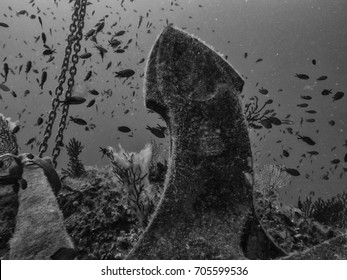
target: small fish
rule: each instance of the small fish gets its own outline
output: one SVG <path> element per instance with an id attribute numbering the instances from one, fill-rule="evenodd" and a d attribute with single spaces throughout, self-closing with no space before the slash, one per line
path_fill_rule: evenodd
<path id="1" fill-rule="evenodd" d="M 15 99 L 17 96 L 16 92 L 12 90 L 11 93 L 11 94 Z"/>
<path id="2" fill-rule="evenodd" d="M 292 168 L 288 168 L 284 167 L 282 170 L 293 176 L 300 176 L 300 172 L 297 170 Z"/>
<path id="3" fill-rule="evenodd" d="M 303 80 L 308 80 L 309 78 L 309 76 L 305 74 L 295 74 L 295 78 L 296 77 Z"/>
<path id="4" fill-rule="evenodd" d="M 332 164 L 336 164 L 340 163 L 340 160 L 339 159 L 335 159 L 331 161 Z"/>
<path id="5" fill-rule="evenodd" d="M 91 57 L 92 55 L 92 54 L 88 52 L 80 55 L 78 56 L 82 59 L 87 59 Z"/>
<path id="6" fill-rule="evenodd" d="M 87 40 L 94 35 L 96 30 L 94 29 L 95 28 L 91 29 L 87 32 L 85 36 L 85 40 Z"/>
<path id="7" fill-rule="evenodd" d="M 85 98 L 77 96 L 73 96 L 69 97 L 66 97 L 66 99 L 59 102 L 62 103 L 64 105 L 78 105 L 83 103 L 87 100 Z"/>
<path id="8" fill-rule="evenodd" d="M 108 41 L 109 45 L 113 48 L 117 48 L 118 46 L 122 44 L 122 42 L 114 38 L 112 38 L 112 39 Z"/>
<path id="9" fill-rule="evenodd" d="M 301 103 L 303 104 L 297 104 L 298 107 L 300 107 L 304 108 L 310 106 L 306 103 Z"/>
<path id="10" fill-rule="evenodd" d="M 289 157 L 289 152 L 287 150 L 283 150 L 283 156 L 288 157 Z"/>
<path id="11" fill-rule="evenodd" d="M 24 92 L 24 97 L 25 97 L 30 94 L 30 92 L 27 88 Z"/>
<path id="12" fill-rule="evenodd" d="M 141 16 L 140 14 L 138 26 L 137 28 L 139 29 L 141 25 L 143 18 L 142 14 Z"/>
<path id="13" fill-rule="evenodd" d="M 315 65 L 316 65 L 316 60 L 314 59 L 312 59 L 312 64 Z"/>
<path id="14" fill-rule="evenodd" d="M 145 60 L 145 58 L 143 58 L 136 64 L 140 64 L 144 62 Z"/>
<path id="15" fill-rule="evenodd" d="M 46 44 L 46 35 L 43 31 L 41 34 L 41 39 L 42 37 L 43 44 Z"/>
<path id="16" fill-rule="evenodd" d="M 96 100 L 95 99 L 91 99 L 93 100 L 90 100 L 86 107 L 90 107 L 94 105 Z"/>
<path id="17" fill-rule="evenodd" d="M 330 120 L 328 123 L 330 124 L 328 125 L 334 126 L 335 125 L 335 121 L 334 120 Z"/>
<path id="18" fill-rule="evenodd" d="M 125 126 L 119 126 L 118 129 L 120 132 L 127 133 L 131 131 L 131 129 L 129 127 Z"/>
<path id="19" fill-rule="evenodd" d="M 118 74 L 114 77 L 127 78 L 128 78 L 134 75 L 135 73 L 136 72 L 130 69 L 124 69 L 126 70 L 122 70 L 114 73 Z"/>
<path id="20" fill-rule="evenodd" d="M 344 157 L 344 162 L 347 162 L 347 152 Z"/>
<path id="21" fill-rule="evenodd" d="M 262 126 L 268 129 L 272 128 L 272 125 L 270 120 L 268 119 L 264 119 L 260 121 L 261 125 L 264 125 Z"/>
<path id="22" fill-rule="evenodd" d="M 42 121 L 44 121 L 42 117 L 39 117 L 37 120 L 36 125 L 39 126 L 44 122 Z"/>
<path id="23" fill-rule="evenodd" d="M 123 53 L 126 51 L 123 49 L 118 49 L 113 51 L 116 53 Z"/>
<path id="24" fill-rule="evenodd" d="M 98 49 L 100 55 L 102 59 L 103 62 L 103 59 L 106 53 L 108 52 L 107 49 L 106 49 L 100 45 L 97 44 L 93 47 L 97 48 L 97 51 Z"/>
<path id="25" fill-rule="evenodd" d="M 9 89 L 5 84 L 0 84 L 0 89 L 6 92 L 10 91 L 10 87 Z"/>
<path id="26" fill-rule="evenodd" d="M 319 76 L 321 77 L 317 78 L 317 81 L 322 81 L 327 79 L 329 77 L 325 76 Z"/>
<path id="27" fill-rule="evenodd" d="M 267 118 L 270 120 L 271 124 L 277 125 L 281 125 L 282 124 L 281 120 L 280 120 L 277 118 L 272 116 L 272 117 Z"/>
<path id="28" fill-rule="evenodd" d="M 303 141 L 309 145 L 314 145 L 317 143 L 310 138 L 311 137 L 306 136 L 302 136 L 298 134 L 297 136 L 299 137 L 297 138 Z"/>
<path id="29" fill-rule="evenodd" d="M 300 97 L 305 100 L 311 100 L 312 98 L 312 97 L 307 95 L 305 96 L 301 95 Z"/>
<path id="30" fill-rule="evenodd" d="M 27 75 L 30 71 L 32 67 L 32 62 L 29 60 L 26 65 L 25 74 L 26 72 L 26 78 L 27 76 Z"/>
<path id="31" fill-rule="evenodd" d="M 262 86 L 258 91 L 260 93 L 264 95 L 268 94 L 268 90 L 263 88 Z"/>
<path id="32" fill-rule="evenodd" d="M 47 79 L 47 72 L 45 71 L 43 72 L 42 73 L 41 78 L 41 82 L 39 86 L 40 86 L 41 90 L 43 89 L 43 86 Z"/>
<path id="33" fill-rule="evenodd" d="M 38 20 L 41 26 L 41 29 L 43 27 L 42 20 L 40 16 L 38 16 Z"/>
<path id="34" fill-rule="evenodd" d="M 48 48 L 50 49 L 45 49 L 42 54 L 44 55 L 42 56 L 49 56 L 57 52 L 55 51 L 57 50 L 53 49 Z"/>
<path id="35" fill-rule="evenodd" d="M 4 70 L 4 74 L 3 75 L 5 79 L 5 82 L 7 82 L 7 79 L 9 71 L 9 67 L 7 63 L 4 63 L 3 70 Z"/>
<path id="36" fill-rule="evenodd" d="M 157 127 L 151 127 L 147 125 L 146 128 L 148 130 L 154 135 L 159 138 L 165 138 L 165 133 L 167 129 L 167 128 L 162 126 L 158 124 L 157 123 Z"/>
<path id="37" fill-rule="evenodd" d="M 329 90 L 325 89 L 320 93 L 324 96 L 328 95 L 332 93 L 332 89 Z"/>
<path id="38" fill-rule="evenodd" d="M 255 63 L 259 63 L 260 62 L 264 60 L 262 58 L 258 58 L 255 62 Z"/>
<path id="39" fill-rule="evenodd" d="M 312 123 L 316 121 L 317 120 L 311 118 L 309 119 L 305 119 L 306 122 Z"/>
<path id="40" fill-rule="evenodd" d="M 110 61 L 107 65 L 106 70 L 108 70 L 112 65 L 112 61 Z"/>
<path id="41" fill-rule="evenodd" d="M 81 126 L 87 125 L 87 122 L 84 120 L 80 118 L 70 116 L 70 121 L 71 121 L 79 125 L 83 125 Z"/>
<path id="42" fill-rule="evenodd" d="M 96 34 L 102 31 L 105 25 L 105 18 L 104 18 L 98 22 L 95 26 L 94 29 L 95 27 L 95 32 Z"/>
<path id="43" fill-rule="evenodd" d="M 20 74 L 22 70 L 23 66 L 23 64 L 21 64 L 19 68 L 18 74 Z"/>
<path id="44" fill-rule="evenodd" d="M 116 32 L 114 36 L 116 37 L 124 35 L 126 32 L 124 30 Z"/>
<path id="45" fill-rule="evenodd" d="M 93 95 L 99 95 L 99 92 L 97 90 L 93 89 L 94 90 L 89 90 L 89 94 L 90 93 Z"/>
<path id="46" fill-rule="evenodd" d="M 340 99 L 344 96 L 344 93 L 342 92 L 336 92 L 336 93 L 333 97 L 333 101 L 336 101 Z"/>
<path id="47" fill-rule="evenodd" d="M 246 51 L 244 54 L 244 55 L 245 60 L 248 56 L 248 53 Z"/>
<path id="48" fill-rule="evenodd" d="M 88 81 L 91 77 L 92 75 L 92 71 L 89 71 L 84 79 L 84 81 Z"/>
<path id="49" fill-rule="evenodd" d="M 26 10 L 22 10 L 18 12 L 16 12 L 16 14 L 17 16 L 22 15 L 28 15 L 28 12 Z"/>
<path id="50" fill-rule="evenodd" d="M 318 112 L 314 110 L 307 110 L 305 112 L 309 113 L 310 114 L 314 114 Z"/>
<path id="51" fill-rule="evenodd" d="M 311 156 L 313 155 L 317 155 L 320 153 L 316 151 L 308 151 L 307 153 L 311 155 Z"/>
<path id="52" fill-rule="evenodd" d="M 36 137 L 33 137 L 29 139 L 25 144 L 27 146 L 31 144 L 35 141 L 36 141 Z"/>
<path id="53" fill-rule="evenodd" d="M 11 132 L 14 134 L 15 134 L 20 130 L 20 126 L 18 125 L 16 126 L 15 126 Z"/>
<path id="54" fill-rule="evenodd" d="M 9 25 L 5 24 L 7 23 L 1 22 L 0 23 L 0 27 L 9 28 Z"/>

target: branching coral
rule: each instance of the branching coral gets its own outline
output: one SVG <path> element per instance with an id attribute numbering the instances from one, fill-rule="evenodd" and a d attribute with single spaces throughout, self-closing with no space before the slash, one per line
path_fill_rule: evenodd
<path id="1" fill-rule="evenodd" d="M 312 202 L 310 197 L 300 209 L 282 202 L 279 196 L 279 191 L 289 183 L 291 176 L 285 170 L 284 166 L 274 165 L 266 165 L 259 173 L 255 175 L 254 196 L 254 206 L 256 215 L 266 231 L 280 247 L 287 252 L 292 252 L 296 250 L 301 251 L 318 244 L 336 235 L 338 233 L 330 227 L 322 225 L 319 220 L 307 218 L 308 213 L 312 213 Z M 328 211 L 323 213 L 328 213 Z"/>
<path id="2" fill-rule="evenodd" d="M 303 213 L 306 218 L 312 218 L 319 222 L 323 224 L 332 226 L 340 228 L 347 228 L 347 193 L 343 191 L 343 193 L 325 200 L 319 198 L 314 202 L 312 202 L 312 196 L 308 196 L 303 202 L 299 197 L 298 203 L 298 207 Z"/>
<path id="3" fill-rule="evenodd" d="M 105 148 L 101 148 L 101 151 L 111 160 L 113 167 L 113 172 L 124 187 L 128 194 L 128 201 L 130 208 L 137 217 L 138 220 L 141 227 L 145 227 L 147 225 L 149 217 L 153 207 L 153 194 L 151 193 L 149 181 L 148 179 L 149 165 L 152 155 L 152 145 L 147 144 L 145 148 L 138 153 L 126 152 L 119 144 L 120 152 L 114 152 L 112 147 Z"/>
<path id="4" fill-rule="evenodd" d="M 80 153 L 83 151 L 84 147 L 81 143 L 81 142 L 75 139 L 75 138 L 71 138 L 73 139 L 70 139 L 69 143 L 66 147 L 69 158 L 68 168 L 67 170 L 63 169 L 62 168 L 63 174 L 67 175 L 71 177 L 79 177 L 85 174 L 85 169 L 83 164 L 79 158 Z"/>

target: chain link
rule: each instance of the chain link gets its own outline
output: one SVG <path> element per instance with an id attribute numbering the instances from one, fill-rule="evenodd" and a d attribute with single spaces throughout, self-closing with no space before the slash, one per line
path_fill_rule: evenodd
<path id="1" fill-rule="evenodd" d="M 63 85 L 66 80 L 66 74 L 68 70 L 70 75 L 67 83 L 68 87 L 65 93 L 65 97 L 71 97 L 74 84 L 74 79 L 77 72 L 76 66 L 79 59 L 78 54 L 81 48 L 80 42 L 83 37 L 84 20 L 86 12 L 86 8 L 87 0 L 76 0 L 74 6 L 74 11 L 72 17 L 72 22 L 69 28 L 70 32 L 67 45 L 65 49 L 65 56 L 63 61 L 61 73 L 58 80 L 58 85 L 55 91 L 55 97 L 52 101 L 52 109 L 49 113 L 48 120 L 43 139 L 39 149 L 39 156 L 41 157 L 47 151 L 48 145 L 48 141 L 52 133 L 52 128 L 57 115 L 57 110 L 60 104 L 59 99 L 63 92 Z M 52 152 L 52 159 L 55 168 L 57 165 L 57 159 L 60 153 L 60 149 L 63 145 L 63 133 L 66 127 L 67 120 L 69 109 L 69 105 L 64 103 L 58 132 L 55 141 L 55 146 Z M 69 66 L 72 48 L 74 52 L 72 55 L 72 65 L 69 69 Z"/>

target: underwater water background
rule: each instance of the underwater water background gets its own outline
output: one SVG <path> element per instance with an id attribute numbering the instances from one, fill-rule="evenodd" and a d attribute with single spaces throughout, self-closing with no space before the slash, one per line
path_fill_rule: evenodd
<path id="1" fill-rule="evenodd" d="M 156 38 L 169 22 L 197 36 L 223 54 L 246 81 L 241 97 L 243 105 L 247 104 L 252 96 L 258 96 L 261 104 L 272 98 L 274 102 L 268 107 L 274 109 L 278 118 L 291 120 L 294 124 L 274 126 L 270 129 L 249 130 L 256 170 L 267 164 L 279 164 L 299 170 L 301 176 L 293 177 L 291 184 L 282 192 L 285 202 L 296 204 L 298 196 L 304 197 L 313 191 L 317 196 L 329 197 L 346 190 L 347 152 L 347 102 L 346 96 L 333 102 L 335 92 L 347 92 L 347 30 L 347 2 L 343 0 L 237 0 L 195 1 L 179 0 L 175 1 L 143 0 L 90 0 L 85 21 L 84 34 L 90 30 L 105 16 L 105 27 L 97 36 L 98 43 L 108 50 L 103 61 L 90 40 L 81 40 L 81 54 L 85 49 L 93 54 L 91 58 L 79 61 L 75 84 L 75 94 L 87 98 L 85 104 L 70 106 L 69 116 L 79 117 L 97 126 L 86 132 L 84 127 L 70 121 L 64 135 L 64 145 L 74 136 L 86 147 L 80 156 L 84 164 L 102 166 L 109 163 L 107 159 L 102 159 L 99 147 L 122 145 L 128 151 L 139 151 L 152 139 L 165 146 L 167 139 L 156 138 L 145 126 L 166 125 L 156 114 L 148 113 L 144 106 L 143 91 L 143 76 L 145 69 L 145 61 Z M 0 22 L 6 23 L 9 27 L 0 27 L 1 67 L 6 61 L 11 69 L 5 84 L 17 94 L 16 98 L 9 92 L 0 91 L 0 112 L 14 121 L 19 120 L 20 130 L 17 134 L 20 151 L 38 153 L 38 144 L 32 148 L 24 144 L 32 137 L 42 140 L 46 120 L 51 107 L 50 90 L 54 92 L 61 69 L 71 17 L 73 4 L 66 0 L 0 0 Z M 108 42 L 117 31 L 127 31 L 124 35 L 117 37 L 124 47 L 132 39 L 124 53 L 114 53 Z M 47 45 L 57 50 L 53 61 L 47 63 L 48 57 L 41 55 L 45 49 L 41 38 L 34 40 L 43 32 L 47 36 Z M 115 78 L 115 71 L 131 68 L 136 74 L 127 80 Z M 66 150 L 62 149 L 58 162 L 58 169 L 65 168 L 68 161 Z M 309 137 L 317 143 L 311 146 L 299 139 L 296 133 Z M 48 78 L 41 91 L 38 83 L 44 70 L 48 72 Z M 34 65 L 26 78 L 25 65 L 30 59 Z M 55 135 L 53 132 L 46 155 L 50 155 L 54 142 Z M 118 130 L 118 126 L 128 126 L 132 132 L 125 133 Z M 87 101 L 96 98 L 96 105 L 86 108 Z M 85 83 L 84 78 L 91 69 L 93 74 L 91 79 Z M 100 92 L 100 96 L 93 96 L 87 91 L 94 89 Z M 295 74 L 307 74 L 309 79 L 299 79 Z M 41 114 L 45 122 L 40 125 L 35 125 Z M 108 99 L 104 91 L 112 90 L 112 95 Z M 325 89 L 333 91 L 328 95 L 320 94 Z M 15 14 L 23 9 L 27 11 L 27 15 Z M 318 151 L 318 155 L 309 155 L 307 151 Z M 267 94 L 259 93 L 260 88 L 267 89 Z M 305 100 L 300 96 L 312 96 L 311 100 Z M 293 134 L 288 133 L 287 127 L 292 127 Z M 290 156 L 283 156 L 283 149 L 288 152 Z M 316 80 L 322 76 L 327 76 L 326 80 Z M 317 113 L 309 114 L 306 110 L 313 110 Z M 308 107 L 297 106 L 307 102 Z M 39 15 L 42 20 L 42 28 L 38 20 Z M 106 71 L 109 62 L 113 63 Z M 143 17 L 140 27 L 138 21 Z M 22 72 L 18 73 L 22 64 Z"/>

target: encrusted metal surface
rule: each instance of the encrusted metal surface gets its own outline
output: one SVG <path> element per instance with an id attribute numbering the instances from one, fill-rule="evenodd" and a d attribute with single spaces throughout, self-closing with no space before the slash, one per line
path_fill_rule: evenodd
<path id="1" fill-rule="evenodd" d="M 178 29 L 168 26 L 158 38 L 150 54 L 146 71 L 145 101 L 148 108 L 157 112 L 166 120 L 170 134 L 170 147 L 169 164 L 163 196 L 152 220 L 136 246 L 128 255 L 127 259 L 242 259 L 244 256 L 240 245 L 245 222 L 252 209 L 252 186 L 247 178 L 252 178 L 252 156 L 248 134 L 238 95 L 242 90 L 244 83 L 240 76 L 231 65 L 212 49 L 200 40 Z"/>

